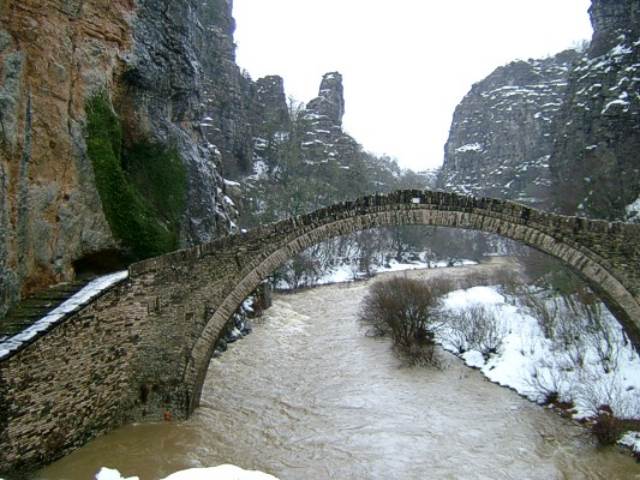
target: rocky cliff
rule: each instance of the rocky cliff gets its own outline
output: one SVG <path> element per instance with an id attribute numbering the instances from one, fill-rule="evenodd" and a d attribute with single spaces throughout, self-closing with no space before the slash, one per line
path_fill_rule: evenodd
<path id="1" fill-rule="evenodd" d="M 257 80 L 257 109 L 261 122 L 255 123 L 253 172 L 226 182 L 233 202 L 241 207 L 241 225 L 248 227 L 308 212 L 343 200 L 378 191 L 382 192 L 404 187 L 417 188 L 426 186 L 429 174 L 418 175 L 408 171 L 402 171 L 392 159 L 373 155 L 366 152 L 360 144 L 343 129 L 342 122 L 345 111 L 343 77 L 338 71 L 323 75 L 317 96 L 306 104 L 286 103 L 282 78 L 275 76 Z"/>
<path id="2" fill-rule="evenodd" d="M 125 54 L 132 46 L 131 25 L 133 2 L 126 0 L 112 2 L 109 8 L 102 2 L 50 2 L 22 0 L 1 2 L 0 7 L 0 124 L 0 315 L 4 306 L 17 298 L 21 291 L 27 293 L 50 283 L 72 277 L 74 260 L 93 253 L 115 248 L 117 244 L 102 211 L 91 164 L 87 158 L 83 128 L 85 121 L 85 99 L 101 89 L 113 89 Z"/>
<path id="3" fill-rule="evenodd" d="M 254 81 L 235 64 L 234 23 L 231 0 L 120 0 L 106 3 L 99 0 L 6 0 L 0 3 L 0 264 L 0 316 L 20 298 L 60 281 L 122 267 L 129 262 L 215 238 L 220 234 L 302 212 L 374 190 L 390 190 L 402 175 L 395 162 L 371 156 L 341 128 L 345 105 L 341 75 L 336 72 L 324 76 L 318 96 L 303 107 L 287 104 L 282 77 L 271 76 Z"/>
<path id="4" fill-rule="evenodd" d="M 445 146 L 445 157 L 438 184 L 441 188 L 467 194 L 511 199 L 542 208 L 548 208 L 551 195 L 551 177 L 549 166 L 557 117 L 566 95 L 567 81 L 573 63 L 579 55 L 574 51 L 566 51 L 556 56 L 540 60 L 516 61 L 495 70 L 490 76 L 474 85 L 455 110 L 448 140 Z"/>
<path id="5" fill-rule="evenodd" d="M 560 211 L 607 219 L 623 219 L 635 216 L 633 205 L 640 195 L 640 98 L 640 2 L 636 0 L 593 0 L 590 12 L 594 33 L 591 45 L 586 56 L 575 65 L 571 73 L 563 106 L 559 114 L 553 153 L 550 160 L 553 183 L 553 201 Z"/>
<path id="6" fill-rule="evenodd" d="M 235 62 L 231 0 L 143 0 L 89 1 L 61 0 L 7 0 L 0 3 L 0 243 L 0 316 L 15 299 L 56 282 L 67 280 L 84 271 L 114 268 L 117 264 L 180 246 L 208 240 L 233 228 L 234 207 L 226 202 L 222 170 L 241 171 L 252 168 L 253 126 L 260 111 L 256 85 L 241 73 Z"/>
<path id="7" fill-rule="evenodd" d="M 303 149 L 305 162 L 312 165 L 334 163 L 337 168 L 344 170 L 350 170 L 357 154 L 361 147 L 351 136 L 342 131 L 342 122 L 345 111 L 344 89 L 342 75 L 338 72 L 330 72 L 323 76 L 317 97 L 308 102 L 305 110 L 302 114 L 302 118 L 305 124 L 302 147 Z"/>
<path id="8" fill-rule="evenodd" d="M 456 110 L 445 150 L 445 161 L 439 180 L 439 187 L 457 191 L 512 199 L 547 209 L 599 218 L 640 220 L 640 164 L 637 154 L 640 149 L 640 27 L 639 22 L 640 4 L 639 0 L 593 0 L 590 12 L 594 33 L 590 44 L 582 54 L 564 52 L 550 59 L 516 62 L 499 68 L 486 79 L 475 85 Z"/>

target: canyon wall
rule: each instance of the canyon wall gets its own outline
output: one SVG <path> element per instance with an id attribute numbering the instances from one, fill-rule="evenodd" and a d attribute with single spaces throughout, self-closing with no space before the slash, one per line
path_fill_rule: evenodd
<path id="1" fill-rule="evenodd" d="M 516 61 L 495 70 L 490 76 L 474 85 L 455 110 L 449 138 L 445 147 L 445 157 L 438 185 L 444 189 L 472 195 L 511 199 L 541 208 L 548 208 L 551 195 L 551 177 L 549 165 L 558 113 L 564 101 L 569 73 L 578 54 L 574 51 L 566 51 L 556 56 L 540 60 Z"/>
<path id="2" fill-rule="evenodd" d="M 235 208 L 224 202 L 223 168 L 231 172 L 251 169 L 253 142 L 252 125 L 261 114 L 256 85 L 240 72 L 234 58 L 232 1 L 105 0 L 6 0 L 0 4 L 0 241 L 0 316 L 19 298 L 57 282 L 70 280 L 82 270 L 109 269 L 134 259 L 212 239 L 234 229 Z M 176 172 L 179 184 L 169 217 L 163 213 L 162 182 Z M 139 239 L 125 230 L 139 230 L 156 242 Z M 164 177 L 147 179 L 143 171 L 164 172 Z"/>
<path id="3" fill-rule="evenodd" d="M 445 160 L 438 184 L 442 188 L 454 191 L 512 199 L 531 205 L 564 213 L 613 220 L 640 221 L 640 163 L 637 153 L 640 149 L 640 28 L 639 24 L 640 2 L 636 0 L 594 0 L 589 11 L 594 31 L 592 41 L 578 52 L 568 51 L 546 59 L 518 61 L 497 69 L 487 78 L 473 86 L 456 110 L 445 150 Z"/>
<path id="4" fill-rule="evenodd" d="M 554 148 L 550 161 L 553 184 L 553 200 L 559 211 L 606 219 L 633 219 L 638 214 L 633 205 L 640 196 L 640 96 L 640 2 L 636 0 L 593 0 L 590 12 L 594 33 L 589 49 L 572 70 L 554 138 Z"/>

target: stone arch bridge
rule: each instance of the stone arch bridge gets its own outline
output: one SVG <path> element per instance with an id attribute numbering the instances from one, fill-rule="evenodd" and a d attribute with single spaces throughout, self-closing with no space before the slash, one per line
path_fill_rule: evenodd
<path id="1" fill-rule="evenodd" d="M 369 196 L 202 245 L 131 265 L 128 278 L 0 363 L 0 471 L 47 462 L 107 430 L 133 420 L 161 418 L 167 410 L 180 419 L 188 416 L 198 403 L 206 370 L 216 341 L 229 318 L 246 296 L 253 292 L 270 273 L 288 259 L 312 245 L 336 236 L 374 227 L 417 224 L 469 229 L 496 234 L 523 243 L 559 259 L 581 275 L 610 307 L 636 345 L 640 345 L 640 225 L 595 221 L 546 213 L 507 201 L 428 191 L 401 191 L 390 194 Z"/>

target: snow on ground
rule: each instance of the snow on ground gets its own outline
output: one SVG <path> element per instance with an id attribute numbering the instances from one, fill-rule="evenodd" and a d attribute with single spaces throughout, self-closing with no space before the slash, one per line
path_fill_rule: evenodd
<path id="1" fill-rule="evenodd" d="M 460 356 L 471 367 L 479 368 L 486 377 L 494 382 L 511 388 L 531 400 L 541 403 L 556 394 L 559 401 L 572 401 L 574 405 L 572 412 L 574 418 L 581 419 L 594 416 L 599 405 L 609 405 L 618 417 L 640 418 L 640 357 L 623 333 L 622 329 L 613 316 L 603 306 L 603 323 L 609 330 L 614 346 L 608 350 L 611 369 L 603 367 L 602 354 L 606 347 L 600 337 L 590 337 L 586 331 L 581 331 L 576 345 L 565 347 L 545 337 L 540 323 L 531 315 L 531 311 L 514 297 L 502 295 L 497 287 L 475 287 L 452 292 L 443 299 L 442 313 L 448 318 L 460 318 L 463 312 L 482 307 L 486 316 L 495 318 L 493 331 L 502 339 L 494 354 L 473 346 L 453 328 L 448 327 L 446 321 L 437 334 L 437 338 L 444 348 Z M 640 433 L 630 432 L 619 442 L 640 453 Z M 555 314 L 563 315 L 561 310 Z"/>
<path id="2" fill-rule="evenodd" d="M 40 333 L 45 331 L 62 320 L 65 316 L 90 302 L 91 300 L 112 286 L 128 277 L 128 271 L 122 271 L 99 277 L 93 280 L 83 288 L 45 316 L 20 333 L 3 341 L 0 342 L 0 360 L 4 358 Z"/>
<path id="3" fill-rule="evenodd" d="M 444 268 L 452 266 L 456 267 L 461 266 L 476 265 L 477 262 L 465 259 L 454 261 L 452 265 L 447 261 L 430 261 L 402 262 L 392 259 L 385 265 L 372 265 L 370 270 L 373 275 L 380 273 L 432 268 Z M 345 262 L 343 264 L 332 267 L 311 282 L 312 285 L 324 285 L 336 283 L 350 282 L 362 278 L 364 274 L 360 270 L 357 264 Z M 287 290 L 295 288 L 285 280 L 280 279 L 275 287 L 280 290 Z"/>
<path id="4" fill-rule="evenodd" d="M 139 480 L 139 477 L 126 477 L 128 478 L 123 477 L 118 470 L 103 467 L 95 476 L 95 480 Z"/>
<path id="5" fill-rule="evenodd" d="M 640 454 L 640 432 L 628 432 L 619 440 L 619 444 L 629 448 L 633 452 L 636 454 Z"/>
<path id="6" fill-rule="evenodd" d="M 221 465 L 221 466 L 209 468 L 196 468 L 177 472 L 165 478 L 164 480 L 278 480 L 276 477 L 259 471 L 248 471 L 232 465 Z"/>
<path id="7" fill-rule="evenodd" d="M 171 474 L 163 480 L 279 480 L 275 477 L 258 471 L 248 471 L 232 465 L 220 465 L 220 466 L 208 468 L 195 468 L 181 471 Z M 95 475 L 95 480 L 139 480 L 139 477 L 124 477 L 116 470 L 104 467 Z"/>

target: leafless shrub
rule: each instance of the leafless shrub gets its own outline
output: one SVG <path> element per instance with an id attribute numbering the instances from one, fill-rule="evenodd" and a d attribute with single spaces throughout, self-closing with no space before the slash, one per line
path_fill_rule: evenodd
<path id="1" fill-rule="evenodd" d="M 524 262 L 532 285 L 522 291 L 521 301 L 538 320 L 545 337 L 551 341 L 552 355 L 551 363 L 540 362 L 531 376 L 531 387 L 548 400 L 560 400 L 561 395 L 571 393 L 580 411 L 588 415 L 592 432 L 600 444 L 607 445 L 615 443 L 623 432 L 640 414 L 640 393 L 626 387 L 617 374 L 620 362 L 627 349 L 629 341 L 618 324 L 614 321 L 592 290 L 574 274 L 561 265 L 537 254 L 529 256 Z"/>
<path id="2" fill-rule="evenodd" d="M 585 339 L 582 318 L 580 314 L 580 308 L 569 300 L 569 297 L 560 296 L 560 302 L 556 296 L 552 300 L 555 304 L 560 306 L 556 309 L 557 314 L 552 323 L 552 328 L 550 338 L 553 343 L 553 347 L 555 351 L 561 354 L 576 368 L 583 368 L 588 347 Z"/>
<path id="3" fill-rule="evenodd" d="M 434 306 L 436 299 L 425 283 L 412 279 L 396 277 L 387 280 L 378 282 L 373 285 L 369 294 L 365 299 L 360 314 L 361 321 L 372 327 L 375 333 L 379 335 L 391 335 L 395 345 L 408 347 L 428 331 L 430 315 L 430 309 Z"/>
<path id="4" fill-rule="evenodd" d="M 436 277 L 431 279 L 427 282 L 425 282 L 427 286 L 431 291 L 434 298 L 439 299 L 452 291 L 456 289 L 456 285 L 451 278 L 442 276 L 443 277 Z"/>
<path id="5" fill-rule="evenodd" d="M 597 354 L 599 363 L 602 367 L 605 375 L 617 369 L 622 351 L 628 340 L 619 327 L 608 321 L 601 303 L 596 300 L 586 304 L 583 300 L 579 300 L 572 299 L 571 310 L 573 319 L 582 332 L 581 339 L 584 344 Z"/>
<path id="6" fill-rule="evenodd" d="M 570 359 L 575 367 L 583 367 L 587 351 L 592 350 L 598 355 L 599 361 L 605 373 L 609 373 L 617 367 L 622 348 L 628 341 L 619 328 L 607 321 L 606 314 L 601 303 L 587 290 L 575 291 L 571 294 L 561 293 L 551 293 L 539 290 L 528 289 L 523 291 L 520 297 L 524 305 L 528 307 L 533 316 L 537 319 L 545 337 L 553 341 L 555 351 L 561 352 Z"/>
<path id="7" fill-rule="evenodd" d="M 598 412 L 591 425 L 591 431 L 600 445 L 614 445 L 619 440 L 625 429 L 623 421 L 615 416 L 608 405 L 601 405 Z"/>
<path id="8" fill-rule="evenodd" d="M 492 354 L 497 352 L 505 335 L 504 331 L 501 327 L 495 315 L 494 311 L 484 305 L 478 304 L 463 310 L 448 314 L 445 321 L 448 332 L 448 339 L 460 353 L 470 350 L 477 350 L 481 352 L 486 359 Z"/>
<path id="9" fill-rule="evenodd" d="M 562 397 L 562 392 L 569 390 L 572 377 L 568 374 L 574 368 L 571 363 L 564 361 L 560 363 L 552 363 L 546 360 L 544 360 L 535 365 L 530 373 L 528 383 L 532 390 L 539 396 L 538 401 L 543 404 L 557 404 L 559 401 L 567 405 L 570 401 Z"/>
<path id="10" fill-rule="evenodd" d="M 389 335 L 398 351 L 422 363 L 435 364 L 434 340 L 435 332 L 439 326 L 438 317 L 434 314 L 434 309 L 443 293 L 450 290 L 451 284 L 444 280 L 428 282 L 402 277 L 396 277 L 374 283 L 369 293 L 363 302 L 360 312 L 360 320 L 369 327 L 372 334 L 381 336 Z"/>
<path id="11" fill-rule="evenodd" d="M 620 418 L 636 418 L 640 417 L 640 392 L 633 390 L 628 391 L 623 387 L 623 383 L 615 372 L 603 378 L 598 372 L 589 371 L 591 372 L 583 372 L 580 376 L 578 394 L 582 408 L 592 416 L 597 416 L 602 405 L 608 405 L 614 415 Z"/>
<path id="12" fill-rule="evenodd" d="M 640 394 L 623 390 L 621 383 L 614 374 L 609 376 L 603 381 L 602 379 L 590 378 L 595 374 L 591 373 L 582 378 L 579 396 L 583 407 L 591 413 L 591 431 L 601 445 L 610 445 L 615 443 L 626 429 L 628 425 L 638 423 L 631 420 L 640 416 Z"/>
<path id="13" fill-rule="evenodd" d="M 539 291 L 535 291 L 532 289 L 526 289 L 521 292 L 520 297 L 524 305 L 529 308 L 534 318 L 536 318 L 545 337 L 553 340 L 555 333 L 555 326 L 558 315 L 558 304 L 557 299 L 543 294 Z"/>

